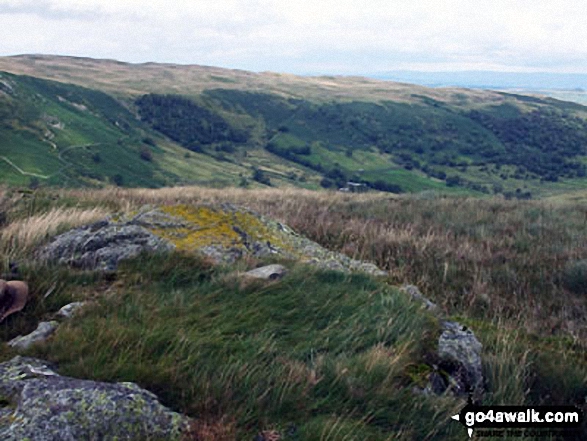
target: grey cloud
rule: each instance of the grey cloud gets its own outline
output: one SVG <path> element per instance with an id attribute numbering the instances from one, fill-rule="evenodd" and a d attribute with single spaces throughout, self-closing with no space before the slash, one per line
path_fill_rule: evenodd
<path id="1" fill-rule="evenodd" d="M 0 15 L 31 15 L 50 20 L 68 20 L 95 21 L 104 18 L 108 18 L 109 14 L 100 9 L 67 9 L 56 7 L 47 2 L 39 1 L 29 2 L 21 4 L 0 4 Z"/>

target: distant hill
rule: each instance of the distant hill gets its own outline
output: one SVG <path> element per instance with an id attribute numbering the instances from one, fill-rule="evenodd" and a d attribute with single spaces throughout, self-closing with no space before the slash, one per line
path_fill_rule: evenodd
<path id="1" fill-rule="evenodd" d="M 0 166 L 3 181 L 11 184 L 80 186 L 85 185 L 161 186 L 183 184 L 261 186 L 287 186 L 339 188 L 352 181 L 364 187 L 399 193 L 429 190 L 471 194 L 501 193 L 520 199 L 586 187 L 587 141 L 587 107 L 550 98 L 501 92 L 452 88 L 437 89 L 358 77 L 303 77 L 273 73 L 256 73 L 210 67 L 147 63 L 136 65 L 109 60 L 35 55 L 0 58 L 0 101 Z"/>
<path id="2" fill-rule="evenodd" d="M 390 81 L 398 81 L 430 87 L 461 87 L 477 89 L 488 89 L 505 91 L 515 93 L 546 96 L 562 100 L 575 102 L 587 106 L 587 74 L 541 73 L 526 73 L 479 71 L 445 72 L 397 71 L 389 72 L 375 73 L 366 76 L 378 79 Z"/>
<path id="3" fill-rule="evenodd" d="M 467 71 L 439 72 L 407 71 L 390 71 L 368 75 L 372 77 L 385 80 L 400 81 L 434 87 L 463 87 L 474 88 L 548 90 L 556 89 L 563 90 L 582 90 L 587 89 L 587 74 L 573 73 L 554 73 L 538 72 L 534 73 L 524 72 Z"/>

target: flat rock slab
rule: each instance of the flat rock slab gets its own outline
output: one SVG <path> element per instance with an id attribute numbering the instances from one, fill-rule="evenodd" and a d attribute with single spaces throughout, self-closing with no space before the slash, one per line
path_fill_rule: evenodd
<path id="1" fill-rule="evenodd" d="M 90 302 L 73 302 L 62 307 L 56 314 L 59 317 L 65 319 L 70 319 L 75 315 L 85 306 Z"/>
<path id="2" fill-rule="evenodd" d="M 282 278 L 286 273 L 286 269 L 283 265 L 276 264 L 256 268 L 243 274 L 247 277 L 268 280 L 276 280 Z"/>
<path id="3" fill-rule="evenodd" d="M 16 357 L 0 365 L 0 395 L 14 407 L 4 406 L 0 414 L 0 439 L 7 441 L 64 441 L 97 440 L 109 441 L 120 440 L 180 440 L 190 420 L 162 406 L 155 395 L 133 383 L 105 383 L 59 376 L 49 364 L 41 360 L 23 357 Z"/>
<path id="4" fill-rule="evenodd" d="M 56 321 L 52 321 L 48 322 L 40 322 L 36 330 L 29 334 L 24 336 L 19 336 L 9 341 L 8 345 L 17 349 L 22 350 L 28 349 L 32 344 L 40 343 L 45 341 L 55 332 L 58 327 L 59 323 Z"/>

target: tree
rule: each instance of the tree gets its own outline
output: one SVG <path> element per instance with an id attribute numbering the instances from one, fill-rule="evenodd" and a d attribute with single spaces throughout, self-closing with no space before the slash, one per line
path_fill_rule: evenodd
<path id="1" fill-rule="evenodd" d="M 139 155 L 141 159 L 148 162 L 152 162 L 153 158 L 152 153 L 150 149 L 144 146 L 143 145 L 140 149 L 140 151 Z"/>
<path id="2" fill-rule="evenodd" d="M 123 186 L 124 182 L 124 177 L 120 174 L 116 174 L 112 176 L 112 182 L 117 186 Z"/>
<path id="3" fill-rule="evenodd" d="M 271 184 L 270 180 L 261 169 L 255 168 L 253 174 L 253 180 L 262 184 L 266 185 L 271 186 Z"/>

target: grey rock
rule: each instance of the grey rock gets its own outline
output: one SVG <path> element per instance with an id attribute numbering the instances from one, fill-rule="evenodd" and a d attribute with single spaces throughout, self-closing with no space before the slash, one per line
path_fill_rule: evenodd
<path id="1" fill-rule="evenodd" d="M 65 319 L 69 319 L 73 317 L 77 313 L 85 306 L 90 302 L 73 302 L 62 307 L 56 314 L 57 316 Z"/>
<path id="2" fill-rule="evenodd" d="M 405 285 L 400 288 L 400 290 L 406 293 L 414 300 L 423 304 L 425 308 L 433 312 L 438 312 L 438 306 L 425 297 L 415 285 Z"/>
<path id="3" fill-rule="evenodd" d="M 286 225 L 264 217 L 245 208 L 239 208 L 227 203 L 214 206 L 184 207 L 176 214 L 170 214 L 152 206 L 146 206 L 133 216 L 111 217 L 95 224 L 73 230 L 59 236 L 37 253 L 40 260 L 53 261 L 83 268 L 113 271 L 121 260 L 133 257 L 144 251 L 155 252 L 172 250 L 177 245 L 180 249 L 199 252 L 217 263 L 230 264 L 245 256 L 251 256 L 260 259 L 278 256 L 284 259 L 300 260 L 320 268 L 346 272 L 358 271 L 377 276 L 388 275 L 374 264 L 352 259 L 341 253 L 333 252 L 298 234 Z M 214 214 L 214 221 L 205 216 L 198 218 L 198 211 L 201 207 Z M 204 231 L 206 239 L 189 240 Z M 237 234 L 227 242 L 226 237 L 229 230 Z"/>
<path id="4" fill-rule="evenodd" d="M 363 272 L 375 276 L 380 277 L 384 277 L 389 275 L 387 271 L 382 270 L 375 265 L 371 263 L 354 260 L 352 260 L 351 265 L 351 269 L 357 271 Z"/>
<path id="5" fill-rule="evenodd" d="M 111 221 L 102 221 L 88 226 L 75 229 L 58 236 L 38 253 L 39 260 L 50 261 L 68 264 L 76 267 L 109 271 L 115 270 L 121 260 L 133 257 L 144 251 L 168 251 L 173 249 L 173 245 L 150 232 L 142 226 L 125 223 L 121 224 Z"/>
<path id="6" fill-rule="evenodd" d="M 443 330 L 439 338 L 438 345 L 438 355 L 441 362 L 440 369 L 447 374 L 447 386 L 455 395 L 460 396 L 471 395 L 474 400 L 479 400 L 483 393 L 483 383 L 482 360 L 481 355 L 482 349 L 482 345 L 471 330 L 464 326 L 456 322 L 447 322 L 443 322 Z"/>
<path id="7" fill-rule="evenodd" d="M 24 336 L 19 336 L 9 341 L 8 345 L 17 349 L 24 350 L 29 348 L 32 344 L 40 343 L 45 341 L 55 332 L 58 327 L 58 322 L 54 321 L 48 322 L 40 322 L 36 330 L 29 334 Z"/>
<path id="8" fill-rule="evenodd" d="M 209 245 L 200 248 L 199 251 L 201 254 L 209 258 L 213 261 L 218 264 L 222 264 L 233 263 L 244 256 L 244 251 L 236 247 L 232 248 L 226 248 L 221 246 L 215 245 Z"/>
<path id="9" fill-rule="evenodd" d="M 189 422 L 187 418 L 166 408 L 159 403 L 156 396 L 133 383 L 108 383 L 77 379 L 58 375 L 52 366 L 41 360 L 23 357 L 16 357 L 0 365 L 0 395 L 10 402 L 10 406 L 3 406 L 0 415 L 0 438 L 6 441 L 63 441 L 96 440 L 110 441 L 119 440 L 180 440 Z"/>
<path id="10" fill-rule="evenodd" d="M 283 265 L 273 264 L 254 269 L 243 274 L 248 277 L 259 279 L 270 280 L 274 280 L 282 278 L 286 273 L 286 269 Z"/>

